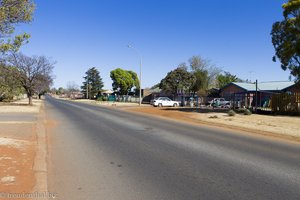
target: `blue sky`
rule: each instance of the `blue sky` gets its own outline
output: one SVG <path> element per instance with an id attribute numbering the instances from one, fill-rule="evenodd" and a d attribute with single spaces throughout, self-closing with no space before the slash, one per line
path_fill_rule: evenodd
<path id="1" fill-rule="evenodd" d="M 127 44 L 133 45 L 140 53 L 143 61 L 142 66 L 142 87 L 150 87 L 159 82 L 170 71 L 176 68 L 180 63 L 185 62 L 192 56 L 197 55 L 210 60 L 215 65 L 243 79 L 247 79 L 263 81 L 277 81 L 288 80 L 289 73 L 282 70 L 279 63 L 271 62 L 274 51 L 271 41 L 270 31 L 273 23 L 282 19 L 282 10 L 281 6 L 284 0 L 136 0 L 35 0 L 37 6 L 34 16 L 34 21 L 28 24 L 18 26 L 17 31 L 25 31 L 31 34 L 30 42 L 20 50 L 27 55 L 44 55 L 57 61 L 54 72 L 55 77 L 54 87 L 66 87 L 68 82 L 74 82 L 80 86 L 83 80 L 84 73 L 91 67 L 95 67 L 99 70 L 106 89 L 111 89 L 110 71 L 118 67 L 139 72 L 139 57 L 132 49 L 126 48 Z"/>

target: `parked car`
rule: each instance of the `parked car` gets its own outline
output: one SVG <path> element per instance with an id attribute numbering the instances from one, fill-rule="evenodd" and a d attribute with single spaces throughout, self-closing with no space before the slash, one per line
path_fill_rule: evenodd
<path id="1" fill-rule="evenodd" d="M 150 104 L 156 107 L 156 106 L 160 107 L 167 106 L 171 106 L 175 107 L 179 106 L 179 102 L 171 100 L 170 98 L 166 97 L 159 97 L 153 100 L 151 100 Z"/>
<path id="2" fill-rule="evenodd" d="M 217 106 L 226 107 L 230 107 L 230 101 L 227 101 L 223 98 L 214 98 L 214 99 L 208 102 L 211 106 Z"/>

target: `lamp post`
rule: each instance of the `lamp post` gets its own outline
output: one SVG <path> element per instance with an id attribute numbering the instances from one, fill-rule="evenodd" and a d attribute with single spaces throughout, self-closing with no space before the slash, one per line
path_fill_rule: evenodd
<path id="1" fill-rule="evenodd" d="M 140 63 L 139 70 L 139 106 L 141 106 L 142 99 L 141 94 L 142 82 L 141 84 L 142 76 L 142 58 L 138 50 L 131 45 L 127 45 L 127 47 L 134 50 L 137 54 L 139 57 L 140 61 L 139 65 Z"/>
<path id="2" fill-rule="evenodd" d="M 89 99 L 89 93 L 88 95 L 89 91 L 89 85 L 87 80 L 86 94 L 86 98 Z"/>

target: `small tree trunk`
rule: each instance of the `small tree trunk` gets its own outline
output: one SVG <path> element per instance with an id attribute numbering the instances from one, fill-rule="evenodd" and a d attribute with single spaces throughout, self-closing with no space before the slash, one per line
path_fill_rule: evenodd
<path id="1" fill-rule="evenodd" d="M 32 96 L 30 95 L 28 95 L 29 101 L 29 105 L 33 105 L 32 100 Z"/>

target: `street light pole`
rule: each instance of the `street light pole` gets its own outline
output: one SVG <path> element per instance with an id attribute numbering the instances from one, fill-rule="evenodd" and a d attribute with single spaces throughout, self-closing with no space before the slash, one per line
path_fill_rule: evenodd
<path id="1" fill-rule="evenodd" d="M 87 92 L 86 96 L 88 100 L 89 99 L 89 95 L 88 94 L 89 90 L 88 85 L 88 80 L 87 83 L 86 94 Z"/>
<path id="2" fill-rule="evenodd" d="M 142 89 L 141 91 L 142 85 L 142 58 L 138 50 L 131 45 L 127 45 L 127 47 L 133 49 L 137 54 L 139 57 L 140 61 L 139 65 L 140 63 L 139 70 L 139 106 L 141 106 L 142 100 L 142 95 L 141 97 Z"/>

